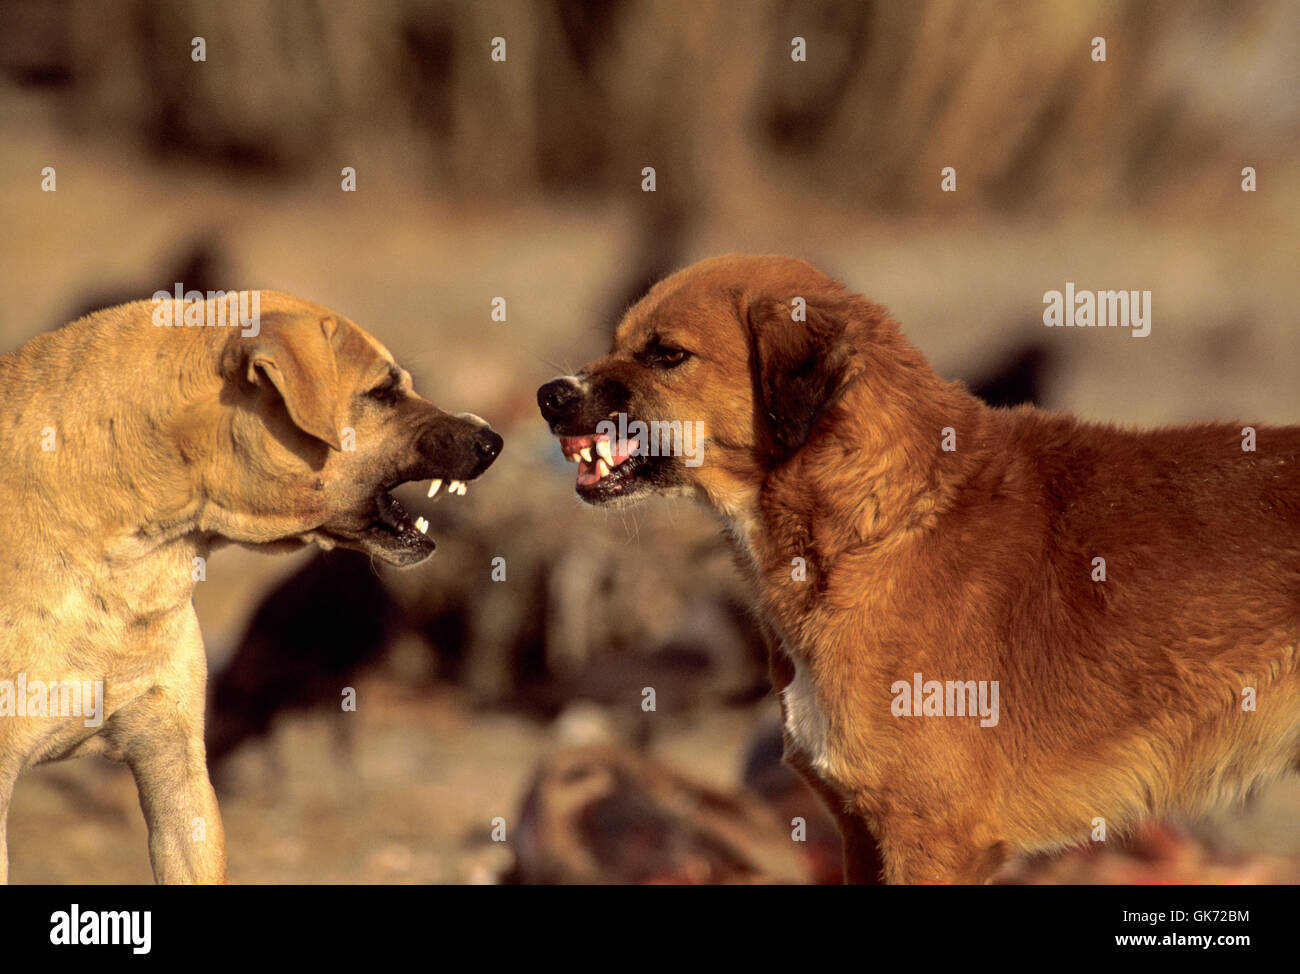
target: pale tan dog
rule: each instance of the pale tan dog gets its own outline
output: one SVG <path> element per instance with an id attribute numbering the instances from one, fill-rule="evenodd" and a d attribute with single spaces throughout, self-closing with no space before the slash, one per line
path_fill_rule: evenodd
<path id="1" fill-rule="evenodd" d="M 466 481 L 479 475 L 496 457 L 502 440 L 478 417 L 446 414 L 412 392 L 411 380 L 382 345 L 350 321 L 318 305 L 275 292 L 243 292 L 201 301 L 146 300 L 89 315 L 0 357 L 0 636 L 0 882 L 7 878 L 5 819 L 16 776 L 35 763 L 99 753 L 130 765 L 148 825 L 151 863 L 159 882 L 221 882 L 225 876 L 224 832 L 206 766 L 202 729 L 206 663 L 191 597 L 199 571 L 212 548 L 225 543 L 347 546 L 396 565 L 413 565 L 430 555 L 435 545 L 387 492 L 403 482 L 428 479 Z"/>

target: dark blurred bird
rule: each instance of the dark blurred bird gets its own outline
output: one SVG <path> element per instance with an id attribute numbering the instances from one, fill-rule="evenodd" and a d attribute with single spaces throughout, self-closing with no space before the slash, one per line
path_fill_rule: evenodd
<path id="1" fill-rule="evenodd" d="M 982 375 L 968 383 L 970 391 L 991 406 L 1014 406 L 1022 404 L 1042 405 L 1046 384 L 1055 365 L 1053 354 L 1042 343 L 1030 342 L 1017 347 L 1000 359 Z"/>
<path id="2" fill-rule="evenodd" d="M 235 654 L 213 680 L 207 725 L 207 751 L 210 768 L 216 769 L 245 740 L 268 734 L 277 716 L 286 711 L 331 706 L 341 715 L 342 692 L 365 666 L 379 658 L 391 641 L 398 616 L 393 601 L 365 555 L 344 549 L 321 553 L 265 596 L 254 614 Z"/>
<path id="3" fill-rule="evenodd" d="M 133 281 L 89 291 L 78 298 L 62 321 L 72 321 L 92 312 L 133 301 L 147 299 L 160 289 L 172 293 L 176 284 L 180 284 L 184 291 L 196 290 L 203 292 L 222 290 L 238 290 L 238 286 L 225 281 L 227 262 L 220 242 L 215 234 L 204 234 L 192 239 L 184 249 L 158 273 Z"/>

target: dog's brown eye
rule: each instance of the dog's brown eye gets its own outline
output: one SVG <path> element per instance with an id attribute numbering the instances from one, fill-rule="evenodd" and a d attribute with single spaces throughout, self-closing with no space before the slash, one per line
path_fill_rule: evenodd
<path id="1" fill-rule="evenodd" d="M 690 353 L 683 349 L 678 347 L 656 343 L 647 347 L 638 357 L 641 362 L 648 367 L 663 368 L 671 368 L 681 364 L 689 357 Z"/>
<path id="2" fill-rule="evenodd" d="M 370 398 L 384 404 L 391 404 L 395 403 L 398 397 L 398 390 L 396 384 L 391 382 L 387 382 L 371 389 L 365 394 Z"/>

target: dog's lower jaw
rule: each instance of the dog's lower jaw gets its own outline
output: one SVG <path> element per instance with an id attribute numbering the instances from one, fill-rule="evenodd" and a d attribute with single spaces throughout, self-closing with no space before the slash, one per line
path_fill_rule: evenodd
<path id="1" fill-rule="evenodd" d="M 301 536 L 302 543 L 314 543 L 323 550 L 330 550 L 341 547 L 356 551 L 380 562 L 401 569 L 410 568 L 422 563 L 432 556 L 436 548 L 435 542 L 423 534 L 416 535 L 407 531 L 400 534 L 391 533 L 382 528 L 372 527 L 355 536 L 337 535 L 323 528 L 316 529 Z"/>

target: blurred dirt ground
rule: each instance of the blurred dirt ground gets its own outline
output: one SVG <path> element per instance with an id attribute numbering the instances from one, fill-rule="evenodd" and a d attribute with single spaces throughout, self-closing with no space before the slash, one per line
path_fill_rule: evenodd
<path id="1" fill-rule="evenodd" d="M 239 752 L 219 790 L 229 852 L 229 879 L 235 883 L 490 883 L 500 881 L 515 864 L 511 830 L 538 760 L 558 745 L 556 728 L 514 715 L 475 711 L 455 688 L 418 686 L 380 671 L 360 682 L 350 741 L 340 745 L 328 724 L 337 718 L 310 714 L 285 717 L 270 737 Z M 150 883 L 145 831 L 132 778 L 125 767 L 95 758 L 42 767 L 22 778 L 10 814 L 11 883 Z M 1300 782 L 1286 781 L 1264 792 L 1244 809 L 1229 811 L 1186 828 L 1196 843 L 1141 852 L 1069 855 L 1007 870 L 1003 881 L 1030 882 L 1209 883 L 1300 882 L 1300 834 L 1296 827 Z M 650 755 L 690 777 L 727 789 L 739 787 L 742 762 L 755 725 L 776 713 L 775 700 L 756 705 L 663 718 Z M 493 818 L 507 820 L 506 843 L 491 842 Z M 809 795 L 803 815 L 813 817 L 815 800 Z"/>
<path id="2" fill-rule="evenodd" d="M 417 686 L 378 672 L 358 685 L 358 711 L 350 715 L 352 740 L 340 748 L 328 724 L 336 718 L 304 714 L 285 718 L 269 738 L 238 753 L 219 796 L 227 835 L 231 883 L 462 883 L 495 881 L 514 864 L 510 847 L 491 842 L 492 818 L 506 818 L 507 837 L 538 759 L 557 744 L 554 728 L 512 715 L 474 712 L 451 686 Z M 10 813 L 11 883 L 151 883 L 145 831 L 132 778 L 125 767 L 98 758 L 43 767 L 23 777 Z M 685 716 L 666 716 L 652 753 L 683 772 L 724 787 L 738 786 L 745 747 L 755 722 L 772 704 Z"/>

